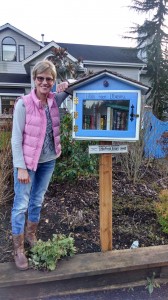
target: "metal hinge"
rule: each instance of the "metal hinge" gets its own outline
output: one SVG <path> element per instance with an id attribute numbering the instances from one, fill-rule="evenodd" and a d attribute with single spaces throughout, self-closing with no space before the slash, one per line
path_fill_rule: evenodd
<path id="1" fill-rule="evenodd" d="M 74 112 L 74 119 L 77 119 L 78 117 L 78 112 Z"/>
<path id="2" fill-rule="evenodd" d="M 73 102 L 74 100 L 74 104 L 78 104 L 78 97 L 74 97 Z"/>
<path id="3" fill-rule="evenodd" d="M 78 125 L 74 125 L 74 132 L 78 132 Z"/>

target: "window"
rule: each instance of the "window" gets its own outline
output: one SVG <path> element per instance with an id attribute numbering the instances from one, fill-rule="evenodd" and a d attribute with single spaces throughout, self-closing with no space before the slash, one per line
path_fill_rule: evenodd
<path id="1" fill-rule="evenodd" d="M 4 114 L 12 114 L 13 112 L 14 105 L 15 101 L 18 96 L 1 96 L 1 113 Z"/>
<path id="2" fill-rule="evenodd" d="M 23 45 L 19 45 L 19 61 L 23 61 L 25 58 L 25 46 Z"/>
<path id="3" fill-rule="evenodd" d="M 14 39 L 10 37 L 7 37 L 3 39 L 2 44 L 2 60 L 5 61 L 16 61 L 16 43 Z"/>
<path id="4" fill-rule="evenodd" d="M 82 129 L 108 130 L 128 130 L 129 113 L 130 101 L 128 100 L 83 100 L 83 124 Z"/>

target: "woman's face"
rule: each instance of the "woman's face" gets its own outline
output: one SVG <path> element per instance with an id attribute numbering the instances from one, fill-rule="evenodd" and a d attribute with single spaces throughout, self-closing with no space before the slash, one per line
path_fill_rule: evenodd
<path id="1" fill-rule="evenodd" d="M 35 81 L 36 90 L 36 94 L 39 99 L 43 99 L 47 97 L 48 94 L 52 88 L 54 84 L 53 76 L 52 75 L 50 71 L 45 71 L 45 72 L 37 74 Z"/>

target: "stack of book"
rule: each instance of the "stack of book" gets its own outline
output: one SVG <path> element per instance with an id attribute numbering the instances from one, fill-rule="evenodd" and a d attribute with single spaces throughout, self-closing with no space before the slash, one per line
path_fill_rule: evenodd
<path id="1" fill-rule="evenodd" d="M 111 105 L 106 107 L 106 114 L 101 114 L 101 112 L 96 112 L 96 110 L 92 109 L 92 114 L 84 115 L 83 122 L 83 129 L 87 129 L 106 130 L 127 130 L 128 128 L 128 111 L 129 113 L 128 107 L 119 106 L 115 105 Z"/>

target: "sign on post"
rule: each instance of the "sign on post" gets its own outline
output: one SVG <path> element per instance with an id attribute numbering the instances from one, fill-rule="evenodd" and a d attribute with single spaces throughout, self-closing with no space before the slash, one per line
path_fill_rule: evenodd
<path id="1" fill-rule="evenodd" d="M 113 145 L 90 145 L 89 148 L 89 154 L 95 154 L 112 153 L 127 153 L 128 151 L 128 146 L 126 145 L 115 145 L 117 146 Z"/>

